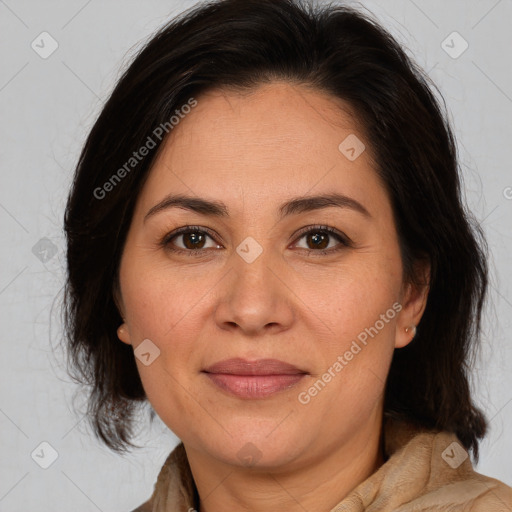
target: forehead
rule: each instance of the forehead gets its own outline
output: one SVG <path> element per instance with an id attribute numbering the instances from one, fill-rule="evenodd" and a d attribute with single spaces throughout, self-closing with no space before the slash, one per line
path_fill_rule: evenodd
<path id="1" fill-rule="evenodd" d="M 203 196 L 226 197 L 229 193 L 226 186 L 248 195 L 262 199 L 274 194 L 301 195 L 314 188 L 316 192 L 332 190 L 361 197 L 379 193 L 369 189 L 379 187 L 369 147 L 358 120 L 349 105 L 325 93 L 300 85 L 279 82 L 260 86 L 255 89 L 243 92 L 226 89 L 213 90 L 197 97 L 197 105 L 187 114 L 183 116 L 167 137 L 150 173 L 142 196 L 153 199 L 170 192 L 185 192 Z M 339 148 L 346 140 L 357 140 L 367 148 L 353 161 Z"/>
<path id="2" fill-rule="evenodd" d="M 224 155 L 233 156 L 244 152 L 254 147 L 262 146 L 282 153 L 291 152 L 300 147 L 303 151 L 302 158 L 315 157 L 334 143 L 334 150 L 338 147 L 337 141 L 342 133 L 358 133 L 362 136 L 360 124 L 349 105 L 336 98 L 303 85 L 279 82 L 257 86 L 257 88 L 242 92 L 229 89 L 218 89 L 210 91 L 197 98 L 198 104 L 191 113 L 184 117 L 177 129 L 170 133 L 169 142 L 176 149 L 201 142 L 198 155 L 204 156 L 201 148 L 206 148 L 215 157 Z M 218 144 L 224 140 L 229 143 L 237 140 L 238 144 Z M 321 138 L 325 141 L 319 148 L 317 145 Z"/>

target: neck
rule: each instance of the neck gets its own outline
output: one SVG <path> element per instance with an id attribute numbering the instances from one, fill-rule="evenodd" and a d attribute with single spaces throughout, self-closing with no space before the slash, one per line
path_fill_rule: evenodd
<path id="1" fill-rule="evenodd" d="M 264 512 L 282 509 L 291 512 L 304 512 L 304 510 L 330 510 L 346 497 L 352 490 L 376 471 L 385 462 L 381 440 L 382 420 L 377 423 L 359 431 L 347 443 L 336 446 L 329 446 L 313 460 L 305 464 L 293 463 L 284 468 L 243 468 L 226 464 L 185 446 L 193 477 L 200 496 L 200 512 L 222 512 L 226 510 L 239 510 L 255 512 Z"/>

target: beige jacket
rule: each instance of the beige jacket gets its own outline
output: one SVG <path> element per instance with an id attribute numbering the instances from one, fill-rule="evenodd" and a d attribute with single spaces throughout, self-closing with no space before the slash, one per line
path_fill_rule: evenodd
<path id="1" fill-rule="evenodd" d="M 329 512 L 456 512 L 512 512 L 512 488 L 497 480 L 480 474 L 474 471 L 468 455 L 454 434 L 420 429 L 409 424 L 386 418 L 384 425 L 384 442 L 386 461 L 377 471 L 359 485 Z M 199 510 L 198 497 L 184 448 L 181 442 L 170 454 L 160 472 L 151 498 L 133 512 L 190 512 Z"/>

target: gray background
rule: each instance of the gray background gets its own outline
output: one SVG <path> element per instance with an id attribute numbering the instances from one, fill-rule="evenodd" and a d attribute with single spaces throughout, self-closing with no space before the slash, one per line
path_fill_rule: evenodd
<path id="1" fill-rule="evenodd" d="M 0 511 L 49 511 L 71 506 L 78 511 L 129 511 L 149 497 L 161 465 L 177 440 L 159 419 L 151 430 L 142 422 L 137 442 L 145 447 L 125 457 L 111 453 L 92 437 L 81 414 L 72 412 L 72 400 L 76 387 L 66 374 L 64 355 L 58 345 L 61 338 L 59 308 L 65 268 L 62 220 L 64 203 L 80 147 L 120 73 L 140 44 L 160 25 L 195 2 L 170 0 L 132 1 L 78 0 L 56 1 L 0 0 L 0 109 L 1 168 L 0 207 L 0 318 L 2 329 L 0 368 Z M 469 206 L 483 225 L 492 252 L 490 302 L 486 312 L 484 345 L 475 370 L 476 399 L 491 421 L 491 432 L 481 446 L 480 472 L 512 484 L 512 346 L 511 342 L 512 292 L 511 258 L 512 176 L 510 169 L 512 94 L 511 56 L 512 44 L 512 0 L 447 1 L 395 0 L 378 3 L 363 1 L 437 83 L 446 100 L 458 137 L 465 192 Z M 52 49 L 48 36 L 38 36 L 46 30 L 59 45 L 55 53 L 43 59 L 30 45 L 39 44 L 39 52 Z M 446 37 L 456 30 L 470 46 L 456 59 L 445 52 L 460 53 L 464 41 Z M 58 457 L 46 470 L 37 465 L 51 462 L 52 449 L 38 447 L 43 440 L 51 444 Z"/>

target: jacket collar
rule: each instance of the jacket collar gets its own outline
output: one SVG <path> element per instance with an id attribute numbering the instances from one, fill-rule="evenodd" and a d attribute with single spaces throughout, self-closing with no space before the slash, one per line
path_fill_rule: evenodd
<path id="1" fill-rule="evenodd" d="M 386 415 L 383 426 L 384 449 L 386 462 L 373 474 L 360 484 L 329 512 L 362 512 L 368 510 L 383 512 L 414 510 L 442 511 L 461 510 L 486 496 L 484 509 L 488 512 L 512 509 L 512 489 L 501 482 L 474 472 L 470 458 L 455 434 L 444 431 L 429 430 Z M 134 512 L 194 512 L 199 510 L 199 498 L 183 444 L 179 443 L 170 454 L 160 472 L 151 499 Z M 402 508 L 406 503 L 408 508 Z"/>

